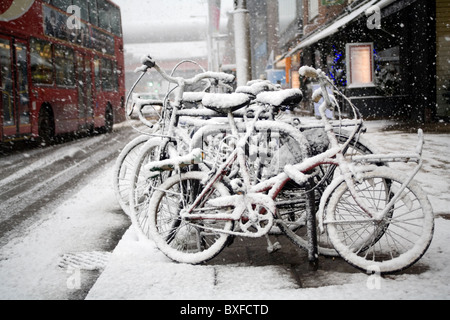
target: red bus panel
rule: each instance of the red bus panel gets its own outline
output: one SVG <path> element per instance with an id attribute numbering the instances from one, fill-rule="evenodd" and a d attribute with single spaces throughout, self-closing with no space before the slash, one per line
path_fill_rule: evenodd
<path id="1" fill-rule="evenodd" d="M 5 141 L 40 136 L 45 140 L 64 133 L 102 129 L 110 130 L 113 123 L 125 121 L 124 100 L 125 92 L 123 42 L 120 13 L 120 9 L 108 0 L 3 0 L 0 4 L 0 140 Z"/>

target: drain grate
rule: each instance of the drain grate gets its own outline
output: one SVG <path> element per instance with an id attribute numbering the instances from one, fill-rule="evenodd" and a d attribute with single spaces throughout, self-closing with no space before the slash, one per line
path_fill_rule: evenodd
<path id="1" fill-rule="evenodd" d="M 64 254 L 60 259 L 58 263 L 58 267 L 65 269 L 76 269 L 93 271 L 96 270 L 103 270 L 106 266 L 112 253 L 108 252 L 94 251 L 95 252 L 90 252 L 72 253 Z"/>

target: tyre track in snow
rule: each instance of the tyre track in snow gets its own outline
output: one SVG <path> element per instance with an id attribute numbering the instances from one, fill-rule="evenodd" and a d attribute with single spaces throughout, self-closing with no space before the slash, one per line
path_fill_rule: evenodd
<path id="1" fill-rule="evenodd" d="M 86 139 L 68 142 L 63 145 L 52 146 L 52 147 L 41 149 L 28 150 L 10 157 L 5 160 L 0 160 L 0 163 L 2 170 L 0 177 L 0 200 L 2 197 L 3 193 L 22 182 L 30 178 L 30 174 L 37 170 L 46 168 L 58 161 L 65 160 L 70 160 L 75 152 L 81 150 L 80 145 L 85 149 L 98 142 L 99 138 L 95 137 L 86 141 Z M 24 175 L 28 175 L 27 179 L 21 179 Z"/>
<path id="2" fill-rule="evenodd" d="M 14 230 L 29 218 L 33 216 L 43 208 L 54 202 L 59 203 L 73 191 L 84 179 L 88 179 L 91 174 L 114 161 L 121 150 L 136 134 L 131 128 L 124 127 L 110 134 L 87 138 L 60 145 L 50 147 L 46 149 L 30 150 L 25 153 L 0 159 L 1 172 L 0 177 L 0 238 L 9 233 L 14 237 Z"/>

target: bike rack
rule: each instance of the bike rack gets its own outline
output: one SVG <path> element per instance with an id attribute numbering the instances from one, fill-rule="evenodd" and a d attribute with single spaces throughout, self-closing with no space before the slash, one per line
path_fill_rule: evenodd
<path id="1" fill-rule="evenodd" d="M 306 207 L 307 219 L 307 230 L 309 242 L 308 247 L 308 251 L 309 269 L 312 271 L 317 271 L 319 266 L 318 252 L 317 229 L 316 227 L 315 200 L 314 183 L 313 178 L 309 178 L 307 184 L 307 189 L 309 190 L 307 193 L 307 203 Z"/>

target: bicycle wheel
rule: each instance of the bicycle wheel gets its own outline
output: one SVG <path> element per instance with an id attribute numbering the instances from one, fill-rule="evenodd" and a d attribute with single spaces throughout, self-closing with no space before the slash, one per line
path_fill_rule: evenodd
<path id="1" fill-rule="evenodd" d="M 278 210 L 279 217 L 284 223 L 282 232 L 285 233 L 292 242 L 303 249 L 307 249 L 309 245 L 308 234 L 306 227 L 306 192 L 308 191 L 304 186 L 300 186 L 290 182 L 277 197 L 276 201 Z M 321 184 L 313 190 L 315 200 L 315 209 L 319 209 L 319 204 L 324 191 L 332 180 L 336 166 L 323 165 L 319 167 L 318 173 L 314 178 L 314 185 Z M 346 157 L 351 157 L 357 155 L 372 154 L 376 152 L 370 145 L 362 140 L 352 139 L 345 153 Z M 326 232 L 322 233 L 317 229 L 318 253 L 325 256 L 336 257 L 338 254 L 329 240 Z M 342 133 L 336 136 L 340 143 L 344 143 L 350 138 Z M 325 176 L 325 181 L 321 181 Z"/>
<path id="2" fill-rule="evenodd" d="M 220 253 L 227 244 L 230 236 L 224 232 L 231 231 L 234 225 L 234 221 L 208 219 L 184 220 L 180 217 L 180 211 L 190 206 L 202 190 L 203 186 L 202 182 L 207 178 L 207 174 L 200 171 L 192 171 L 171 177 L 165 182 L 153 193 L 149 208 L 148 217 L 149 215 L 148 231 L 143 231 L 149 233 L 159 249 L 172 260 L 183 263 L 196 264 L 208 261 Z M 229 194 L 228 190 L 221 182 L 216 182 L 207 198 L 211 199 Z M 220 211 L 216 208 L 210 208 L 200 204 L 198 211 L 214 214 Z"/>
<path id="3" fill-rule="evenodd" d="M 126 146 L 119 155 L 116 161 L 114 166 L 113 181 L 113 186 L 115 193 L 117 199 L 123 211 L 128 215 L 130 214 L 129 209 L 129 196 L 131 188 L 131 182 L 132 172 L 135 163 L 139 154 L 140 147 L 141 147 L 149 140 L 149 136 L 145 135 L 141 135 L 134 139 L 129 143 Z"/>
<path id="4" fill-rule="evenodd" d="M 146 164 L 152 161 L 156 161 L 167 158 L 167 153 L 168 145 L 162 145 L 162 140 L 159 138 L 154 138 L 149 140 L 141 147 L 139 155 L 135 159 L 133 168 L 131 172 L 129 199 L 129 210 L 132 223 L 137 227 L 137 231 L 142 235 L 147 238 L 149 237 L 148 233 L 142 233 L 142 230 L 147 230 L 148 216 L 148 207 L 150 199 L 155 187 L 157 187 L 163 183 L 172 173 L 168 171 L 161 172 L 158 176 L 150 178 L 148 176 L 144 169 Z"/>
<path id="5" fill-rule="evenodd" d="M 357 205 L 345 183 L 341 183 L 335 190 L 330 198 L 327 210 L 325 223 L 330 241 L 342 258 L 355 267 L 368 272 L 377 272 L 384 274 L 403 270 L 411 266 L 421 258 L 431 243 L 434 227 L 434 217 L 430 203 L 421 188 L 416 183 L 412 182 L 400 193 L 403 184 L 406 178 L 398 172 L 386 167 L 380 167 L 371 171 L 363 173 L 361 178 L 356 183 L 356 192 L 372 210 L 379 212 L 383 211 L 391 200 L 395 200 L 394 205 L 380 221 L 375 221 Z"/>

